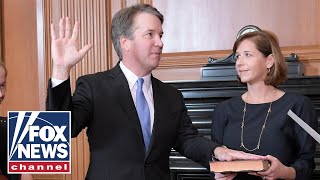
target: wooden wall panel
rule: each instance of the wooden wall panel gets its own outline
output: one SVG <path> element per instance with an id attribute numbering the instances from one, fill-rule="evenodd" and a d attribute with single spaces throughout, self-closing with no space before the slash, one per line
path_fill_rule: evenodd
<path id="1" fill-rule="evenodd" d="M 280 46 L 293 46 L 316 45 L 320 44 L 320 32 L 319 34 L 320 25 L 319 21 L 320 17 L 320 1 L 316 0 L 270 0 L 266 1 L 246 0 L 237 1 L 231 0 L 162 0 L 154 0 L 153 5 L 157 7 L 165 16 L 163 42 L 164 40 L 164 52 L 179 52 L 202 51 L 231 49 L 237 33 L 242 27 L 249 24 L 253 24 L 272 31 L 280 37 Z"/>
<path id="2" fill-rule="evenodd" d="M 76 78 L 84 74 L 88 74 L 109 69 L 111 65 L 111 62 L 109 58 L 111 56 L 109 52 L 113 51 L 112 50 L 111 41 L 109 33 L 110 9 L 109 11 L 110 6 L 109 1 L 101 0 L 90 1 L 82 0 L 77 1 L 67 0 L 54 0 L 50 1 L 42 1 L 48 6 L 45 10 L 51 12 L 46 16 L 51 16 L 50 21 L 46 21 L 46 28 L 48 28 L 51 22 L 58 24 L 60 17 L 70 17 L 73 22 L 77 19 L 80 23 L 79 48 L 89 43 L 93 44 L 93 47 L 84 58 L 76 67 L 72 69 L 71 80 L 72 84 L 74 85 Z M 51 75 L 52 64 L 48 63 L 48 75 Z M 49 42 L 50 38 L 50 34 L 48 33 L 45 38 Z M 48 45 L 47 54 L 50 55 L 50 48 Z M 51 56 L 47 57 L 48 62 L 51 60 Z M 56 30 L 58 27 L 56 25 Z"/>
<path id="3" fill-rule="evenodd" d="M 38 69 L 37 55 L 36 10 L 36 3 L 32 0 L 18 1 L 20 0 L 3 0 L 1 2 L 3 6 L 1 16 L 3 21 L 2 28 L 3 57 L 8 69 L 7 88 L 6 97 L 3 104 L 1 104 L 0 109 L 1 115 L 7 116 L 7 110 L 39 110 Z"/>
<path id="4" fill-rule="evenodd" d="M 153 75 L 161 80 L 165 81 L 186 80 L 201 80 L 201 67 L 205 66 L 208 62 L 208 57 L 212 57 L 217 59 L 226 57 L 231 54 L 232 50 L 219 50 L 217 51 L 203 51 L 191 52 L 171 53 L 167 53 L 163 54 L 159 67 L 153 71 Z M 292 53 L 297 53 L 299 60 L 303 66 L 303 71 L 305 76 L 320 76 L 320 45 L 315 45 L 311 46 L 296 46 L 282 47 L 281 49 L 284 55 L 288 57 Z"/>

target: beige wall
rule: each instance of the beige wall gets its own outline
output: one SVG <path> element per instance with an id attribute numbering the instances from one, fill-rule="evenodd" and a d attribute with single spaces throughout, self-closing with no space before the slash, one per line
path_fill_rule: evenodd
<path id="1" fill-rule="evenodd" d="M 262 28 L 270 30 L 280 37 L 280 43 L 281 47 L 288 46 L 320 45 L 320 36 L 319 32 L 320 24 L 319 18 L 320 14 L 320 1 L 316 0 L 269 0 L 265 1 L 247 0 L 237 1 L 231 0 L 155 0 L 152 3 L 165 15 L 164 32 L 164 52 L 181 52 L 218 50 L 231 49 L 237 33 L 240 29 L 246 25 L 252 24 Z"/>
<path id="2" fill-rule="evenodd" d="M 275 0 L 264 1 L 246 0 L 239 1 L 227 0 L 103 0 L 87 1 L 89 0 L 3 0 L 3 10 L 2 14 L 3 26 L 2 36 L 3 54 L 9 70 L 7 96 L 0 108 L 1 115 L 5 115 L 7 110 L 44 110 L 46 90 L 46 84 L 51 72 L 50 36 L 49 27 L 51 22 L 57 23 L 60 16 L 69 16 L 73 19 L 78 19 L 81 25 L 79 47 L 88 42 L 94 43 L 94 47 L 80 64 L 72 70 L 71 78 L 73 89 L 76 78 L 81 75 L 109 69 L 117 63 L 117 56 L 112 48 L 109 33 L 111 16 L 117 11 L 122 8 L 137 2 L 149 3 L 155 5 L 165 16 L 164 30 L 165 34 L 163 38 L 165 46 L 160 66 L 153 74 L 161 80 L 195 80 L 200 79 L 200 68 L 206 64 L 209 56 L 216 58 L 227 56 L 230 52 L 232 44 L 239 29 L 248 24 L 254 24 L 272 31 L 279 36 L 280 41 L 284 54 L 288 55 L 292 52 L 297 53 L 304 66 L 306 75 L 320 75 L 320 21 L 320 4 L 318 0 L 285 0 L 281 1 Z M 72 141 L 72 175 L 35 175 L 36 179 L 69 179 L 76 180 L 84 178 L 89 160 L 86 137 L 84 132 Z"/>

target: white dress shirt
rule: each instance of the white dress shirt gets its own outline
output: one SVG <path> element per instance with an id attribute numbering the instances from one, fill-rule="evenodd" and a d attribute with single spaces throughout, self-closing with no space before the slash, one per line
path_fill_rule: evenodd
<path id="1" fill-rule="evenodd" d="M 134 102 L 135 106 L 136 104 L 136 100 L 137 82 L 138 78 L 143 78 L 144 80 L 143 86 L 142 89 L 143 92 L 149 107 L 150 113 L 150 117 L 151 123 L 150 121 L 151 127 L 151 132 L 152 132 L 154 121 L 154 109 L 153 92 L 151 80 L 151 74 L 149 74 L 143 77 L 139 77 L 136 75 L 126 67 L 125 66 L 121 60 L 120 65 L 120 67 L 126 78 L 128 82 L 129 88 L 131 92 L 132 98 Z"/>

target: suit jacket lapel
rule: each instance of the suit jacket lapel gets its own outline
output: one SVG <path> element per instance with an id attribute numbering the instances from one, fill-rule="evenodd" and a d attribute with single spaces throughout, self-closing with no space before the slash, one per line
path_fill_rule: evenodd
<path id="1" fill-rule="evenodd" d="M 127 80 L 125 76 L 121 70 L 119 64 L 116 64 L 118 65 L 111 70 L 111 75 L 114 79 L 113 83 L 116 95 L 124 112 L 127 113 L 128 118 L 130 123 L 134 126 L 138 134 L 141 143 L 144 150 L 144 144 L 142 132 L 139 119 L 138 116 L 132 97 L 128 84 Z"/>

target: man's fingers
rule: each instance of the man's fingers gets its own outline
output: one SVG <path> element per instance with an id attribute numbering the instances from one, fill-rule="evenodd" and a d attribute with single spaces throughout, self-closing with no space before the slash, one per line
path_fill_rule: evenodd
<path id="1" fill-rule="evenodd" d="M 52 40 L 56 40 L 57 39 L 57 35 L 55 31 L 55 27 L 53 23 L 51 23 L 51 38 Z"/>
<path id="2" fill-rule="evenodd" d="M 238 159 L 249 159 L 253 160 L 266 159 L 266 157 L 259 155 L 247 153 L 241 151 L 237 151 L 233 153 L 232 152 L 232 156 L 236 157 Z"/>
<path id="3" fill-rule="evenodd" d="M 60 38 L 64 38 L 65 34 L 64 19 L 65 18 L 61 18 L 59 24 L 59 32 Z"/>
<path id="4" fill-rule="evenodd" d="M 74 26 L 73 31 L 71 38 L 72 41 L 76 41 L 78 37 L 79 31 L 79 23 L 80 22 L 76 21 Z"/>
<path id="5" fill-rule="evenodd" d="M 86 45 L 79 51 L 79 52 L 81 56 L 82 57 L 94 46 L 90 44 Z"/>
<path id="6" fill-rule="evenodd" d="M 69 17 L 66 17 L 66 24 L 65 28 L 66 26 L 65 36 L 66 38 L 70 38 L 71 36 L 71 21 Z"/>
<path id="7" fill-rule="evenodd" d="M 223 160 L 229 161 L 233 160 L 242 159 L 253 160 L 266 159 L 266 157 L 258 155 L 247 153 L 240 151 L 233 150 L 229 149 L 226 149 L 219 157 L 218 155 L 218 159 Z"/>

